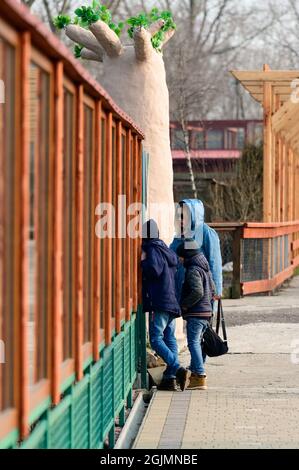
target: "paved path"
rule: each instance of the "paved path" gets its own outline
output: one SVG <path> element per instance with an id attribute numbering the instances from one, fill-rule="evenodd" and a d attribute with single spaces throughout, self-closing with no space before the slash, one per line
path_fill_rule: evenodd
<path id="1" fill-rule="evenodd" d="M 299 306 L 299 278 L 295 278 L 288 288 L 275 297 L 253 297 L 236 301 L 226 301 L 226 317 L 231 316 L 229 329 L 230 355 L 208 360 L 207 370 L 209 389 L 205 391 L 189 391 L 182 393 L 156 392 L 152 400 L 142 427 L 135 442 L 135 448 L 186 449 L 217 448 L 299 448 L 299 314 L 295 314 Z M 189 352 L 181 354 L 181 361 L 187 366 L 189 361 Z M 242 324 L 241 312 L 244 312 L 244 324 Z M 250 323 L 248 316 L 253 319 Z M 261 319 L 259 313 L 262 309 Z"/>

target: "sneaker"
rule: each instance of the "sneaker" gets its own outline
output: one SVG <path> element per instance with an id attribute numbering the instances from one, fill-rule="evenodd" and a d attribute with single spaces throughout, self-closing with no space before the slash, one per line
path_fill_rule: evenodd
<path id="1" fill-rule="evenodd" d="M 177 389 L 176 380 L 174 379 L 163 378 L 160 384 L 157 388 L 160 391 L 177 391 Z"/>
<path id="2" fill-rule="evenodd" d="M 179 385 L 182 391 L 187 390 L 185 389 L 189 386 L 191 374 L 191 371 L 182 367 L 180 367 L 177 372 L 176 374 L 176 378 Z"/>
<path id="3" fill-rule="evenodd" d="M 205 390 L 208 388 L 207 385 L 207 380 L 206 375 L 200 375 L 192 373 L 190 380 L 190 383 L 188 387 L 188 390 Z"/>

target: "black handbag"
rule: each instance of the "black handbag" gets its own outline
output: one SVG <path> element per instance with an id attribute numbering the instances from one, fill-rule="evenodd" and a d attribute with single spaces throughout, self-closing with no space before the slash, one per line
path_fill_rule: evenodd
<path id="1" fill-rule="evenodd" d="M 226 354 L 229 350 L 228 346 L 226 330 L 224 317 L 222 303 L 219 299 L 218 304 L 216 323 L 216 332 L 213 328 L 212 323 L 207 327 L 203 335 L 202 342 L 202 349 L 205 354 L 210 357 L 217 357 Z M 223 339 L 219 336 L 220 323 L 221 323 L 222 329 Z"/>

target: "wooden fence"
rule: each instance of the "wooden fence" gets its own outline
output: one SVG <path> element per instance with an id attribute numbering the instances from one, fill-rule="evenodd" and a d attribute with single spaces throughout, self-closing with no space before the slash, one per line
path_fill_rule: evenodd
<path id="1" fill-rule="evenodd" d="M 238 298 L 242 295 L 246 295 L 273 291 L 285 281 L 293 276 L 295 270 L 299 265 L 299 220 L 294 222 L 276 223 L 218 223 L 210 224 L 220 235 L 224 233 L 231 233 L 232 237 L 232 246 L 230 247 L 231 259 L 233 263 L 232 280 L 232 298 Z"/>
<path id="2" fill-rule="evenodd" d="M 142 200 L 142 132 L 75 60 L 67 49 L 21 4 L 12 0 L 1 0 L 0 5 L 0 79 L 5 88 L 5 102 L 0 104 L 0 338 L 5 347 L 5 363 L 0 365 L 0 447 L 10 447 L 28 437 L 34 426 L 35 433 L 27 446 L 99 447 L 107 434 L 112 432 L 117 412 L 123 415 L 127 397 L 131 393 L 137 370 L 136 349 L 136 326 L 135 315 L 138 305 L 137 283 L 139 252 L 139 239 L 108 237 L 100 240 L 95 234 L 97 204 L 101 202 L 112 203 L 117 212 L 119 206 L 118 195 L 126 195 L 126 207 Z M 80 408 L 81 426 L 88 426 L 81 442 L 76 437 L 76 414 Z M 69 429 L 59 442 L 55 440 L 62 425 Z M 92 424 L 92 407 L 98 407 L 97 422 Z M 56 405 L 53 416 L 49 408 Z M 133 217 L 127 215 L 125 223 Z"/>

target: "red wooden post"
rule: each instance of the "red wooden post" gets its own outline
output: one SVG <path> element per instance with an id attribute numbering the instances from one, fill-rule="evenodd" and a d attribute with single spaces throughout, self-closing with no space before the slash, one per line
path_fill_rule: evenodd
<path id="1" fill-rule="evenodd" d="M 100 287 L 102 282 L 101 277 L 101 240 L 97 238 L 94 230 L 94 264 L 93 262 L 94 270 L 94 292 L 93 323 L 93 329 L 92 327 L 93 335 L 93 358 L 96 362 L 99 358 L 100 332 L 100 299 L 101 291 Z M 101 101 L 96 101 L 95 118 L 95 181 L 94 185 L 95 189 L 94 194 L 94 210 L 100 202 L 101 197 L 101 177 L 102 179 L 101 170 L 101 143 L 102 139 L 101 132 L 101 126 L 102 106 Z"/>
<path id="2" fill-rule="evenodd" d="M 105 239 L 104 245 L 105 259 L 105 264 L 104 271 L 105 275 L 104 284 L 105 306 L 105 342 L 108 346 L 111 342 L 111 326 L 112 304 L 112 244 L 113 240 L 110 236 Z M 112 133 L 112 114 L 110 111 L 107 116 L 106 137 L 106 163 L 105 168 L 106 202 L 112 204 Z"/>
<path id="3" fill-rule="evenodd" d="M 62 326 L 63 304 L 63 134 L 64 124 L 63 120 L 64 110 L 64 92 L 63 81 L 64 75 L 63 62 L 57 62 L 55 72 L 55 133 L 55 181 L 54 198 L 55 202 L 54 221 L 54 294 L 52 322 L 52 336 L 54 339 L 52 349 L 52 373 L 51 382 L 52 400 L 53 404 L 57 404 L 60 399 L 60 368 L 62 361 Z"/>
<path id="4" fill-rule="evenodd" d="M 27 330 L 28 332 L 29 310 L 28 300 L 29 298 L 29 290 L 28 267 L 29 263 L 28 256 L 28 246 L 30 197 L 29 190 L 30 170 L 29 138 L 30 136 L 30 100 L 29 79 L 30 67 L 31 45 L 31 37 L 29 32 L 26 32 L 21 35 L 21 105 L 21 126 L 20 143 L 22 174 L 21 190 L 22 210 L 21 231 L 22 229 L 22 262 L 21 305 L 21 315 L 19 327 L 20 337 L 20 373 L 18 386 L 19 394 L 18 401 L 19 419 L 20 435 L 22 439 L 27 436 L 29 432 L 29 368 L 28 345 Z"/>
<path id="5" fill-rule="evenodd" d="M 138 258 L 139 237 L 133 239 L 133 243 L 133 286 L 133 309 L 136 313 L 138 305 L 138 263 L 141 261 Z M 139 195 L 138 191 L 139 187 L 138 179 L 139 180 L 138 174 L 139 172 L 139 150 L 138 139 L 137 135 L 134 135 L 133 144 L 134 147 L 133 156 L 134 165 L 133 170 L 133 200 L 135 204 L 139 202 L 138 199 Z"/>
<path id="6" fill-rule="evenodd" d="M 137 159 L 137 198 L 141 206 L 142 200 L 142 144 L 141 140 L 137 138 L 137 152 L 138 150 Z M 142 281 L 141 266 L 140 262 L 141 258 L 141 240 L 139 237 L 137 240 L 137 303 L 138 305 L 142 303 Z M 139 213 L 140 217 L 140 222 L 142 215 L 140 211 Z"/>
<path id="7" fill-rule="evenodd" d="M 116 328 L 116 332 L 119 333 L 121 329 L 121 294 L 123 286 L 122 285 L 122 239 L 118 236 L 119 228 L 121 221 L 118 215 L 119 210 L 119 206 L 118 201 L 115 208 L 116 220 L 116 237 L 115 268 L 116 266 L 115 273 L 116 278 L 115 281 L 116 292 L 115 301 L 115 312 Z M 118 120 L 116 128 L 116 193 L 116 197 L 122 194 L 122 127 L 122 122 Z"/>
<path id="8" fill-rule="evenodd" d="M 126 321 L 129 321 L 131 317 L 132 304 L 131 291 L 131 283 L 132 279 L 131 274 L 131 240 L 127 232 L 126 237 L 126 245 L 125 243 L 126 250 L 125 257 L 126 269 L 125 288 L 125 292 L 126 306 L 125 304 L 126 312 Z M 132 166 L 131 161 L 131 141 L 132 137 L 131 133 L 131 129 L 127 129 L 126 148 L 126 157 L 127 161 L 126 170 L 126 187 L 127 209 L 132 202 L 131 197 L 132 174 L 131 171 Z M 126 225 L 127 227 L 130 220 L 130 217 L 127 210 L 126 221 Z"/>
<path id="9" fill-rule="evenodd" d="M 77 226 L 76 241 L 77 262 L 76 277 L 76 320 L 75 325 L 76 329 L 75 336 L 75 363 L 77 380 L 81 380 L 83 376 L 83 358 L 82 354 L 83 334 L 83 256 L 84 250 L 83 227 L 83 189 L 84 167 L 84 106 L 83 102 L 84 94 L 84 90 L 83 85 L 79 85 L 77 96 L 77 165 L 76 174 L 76 222 Z"/>

